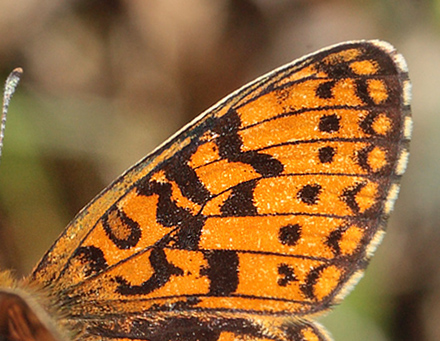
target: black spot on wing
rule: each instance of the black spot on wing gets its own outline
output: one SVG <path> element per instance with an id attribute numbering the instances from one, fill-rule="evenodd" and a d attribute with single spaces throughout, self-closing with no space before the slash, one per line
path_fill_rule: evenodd
<path id="1" fill-rule="evenodd" d="M 341 59 L 337 60 L 332 61 L 334 62 L 318 62 L 317 69 L 324 72 L 328 74 L 329 78 L 341 79 L 342 78 L 351 78 L 355 76 L 352 70 L 347 62 L 345 62 Z"/>
<path id="2" fill-rule="evenodd" d="M 84 273 L 86 277 L 96 274 L 104 270 L 108 267 L 103 251 L 101 249 L 94 246 L 84 246 L 78 248 L 75 252 L 73 256 L 74 260 L 78 261 L 84 265 L 85 267 Z"/>
<path id="3" fill-rule="evenodd" d="M 235 161 L 237 161 L 248 164 L 253 167 L 255 171 L 262 175 L 264 177 L 269 177 L 276 176 L 283 172 L 284 166 L 280 161 L 274 158 L 270 155 L 253 151 L 248 151 L 241 154 Z"/>
<path id="4" fill-rule="evenodd" d="M 209 266 L 201 271 L 201 275 L 207 276 L 210 282 L 209 295 L 216 296 L 228 296 L 236 291 L 239 281 L 238 275 L 239 259 L 237 254 L 235 251 L 223 250 L 217 250 L 213 251 L 205 251 L 205 257 Z"/>
<path id="5" fill-rule="evenodd" d="M 331 163 L 333 160 L 334 156 L 336 153 L 335 149 L 333 147 L 327 146 L 328 147 L 323 147 L 318 150 L 318 157 L 321 163 Z"/>
<path id="6" fill-rule="evenodd" d="M 317 87 L 316 92 L 316 96 L 322 99 L 329 99 L 333 98 L 333 89 L 336 83 L 337 82 L 333 80 L 323 83 L 322 83 Z"/>
<path id="7" fill-rule="evenodd" d="M 324 115 L 320 118 L 319 125 L 319 129 L 321 132 L 325 132 L 330 133 L 338 132 L 340 128 L 340 116 L 339 118 L 336 114 L 332 114 L 330 115 Z"/>
<path id="8" fill-rule="evenodd" d="M 223 216 L 250 216 L 257 215 L 257 209 L 254 204 L 253 194 L 257 181 L 249 181 L 238 184 L 231 191 L 231 193 L 227 200 L 226 199 L 220 209 Z"/>
<path id="9" fill-rule="evenodd" d="M 304 203 L 308 205 L 316 205 L 319 199 L 319 196 L 322 190 L 322 187 L 318 184 L 309 185 L 311 184 L 302 187 L 300 191 L 299 190 L 297 195 L 300 200 Z"/>
<path id="10" fill-rule="evenodd" d="M 287 264 L 280 264 L 278 267 L 278 274 L 281 275 L 281 279 L 280 277 L 277 282 L 279 286 L 285 287 L 291 283 L 292 282 L 297 282 L 298 280 L 295 275 L 294 270 L 294 269 Z"/>
<path id="11" fill-rule="evenodd" d="M 296 245 L 296 244 L 301 237 L 302 227 L 298 224 L 290 224 L 280 228 L 278 238 L 280 242 L 284 245 L 292 246 Z"/>
<path id="12" fill-rule="evenodd" d="M 186 220 L 181 222 L 178 229 L 172 239 L 172 243 L 174 248 L 189 250 L 197 250 L 200 239 L 202 229 L 204 225 L 207 218 L 202 215 L 196 215 L 194 216 L 190 215 Z"/>
<path id="13" fill-rule="evenodd" d="M 219 149 L 219 154 L 221 158 L 226 159 L 233 161 L 236 159 L 241 152 L 242 141 L 240 135 L 239 137 L 238 131 L 241 125 L 241 121 L 238 114 L 235 110 L 231 109 L 227 113 L 218 119 L 213 126 L 212 129 L 218 136 L 216 143 Z"/>

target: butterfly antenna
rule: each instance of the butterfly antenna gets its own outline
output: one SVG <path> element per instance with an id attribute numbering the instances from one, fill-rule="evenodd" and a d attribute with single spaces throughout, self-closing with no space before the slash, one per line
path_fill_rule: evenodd
<path id="1" fill-rule="evenodd" d="M 3 98 L 3 102 L 1 119 L 0 128 L 0 160 L 1 158 L 3 145 L 5 128 L 6 122 L 7 112 L 9 107 L 10 101 L 18 85 L 21 76 L 23 72 L 22 68 L 15 68 L 9 75 L 5 83 Z"/>

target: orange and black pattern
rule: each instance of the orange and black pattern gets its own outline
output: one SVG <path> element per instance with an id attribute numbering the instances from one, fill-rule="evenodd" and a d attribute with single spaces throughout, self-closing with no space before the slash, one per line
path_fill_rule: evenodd
<path id="1" fill-rule="evenodd" d="M 406 165 L 411 128 L 410 107 L 410 85 L 404 60 L 389 44 L 378 41 L 361 41 L 344 43 L 312 54 L 276 70 L 239 89 L 207 111 L 114 182 L 78 214 L 24 283 L 30 288 L 41 288 L 48 295 L 44 310 L 57 317 L 45 327 L 55 329 L 67 339 L 90 340 L 217 341 L 234 340 L 330 340 L 325 331 L 313 318 L 339 302 L 361 276 L 384 232 L 385 224 L 398 193 L 398 183 Z"/>

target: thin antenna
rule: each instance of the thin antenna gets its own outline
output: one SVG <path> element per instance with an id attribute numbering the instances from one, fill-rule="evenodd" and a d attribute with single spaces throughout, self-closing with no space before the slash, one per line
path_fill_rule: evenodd
<path id="1" fill-rule="evenodd" d="M 0 129 L 0 160 L 1 158 L 3 145 L 6 120 L 8 110 L 11 98 L 15 91 L 18 85 L 21 76 L 23 72 L 22 68 L 15 68 L 9 75 L 5 83 L 3 98 L 3 102 L 1 118 Z"/>

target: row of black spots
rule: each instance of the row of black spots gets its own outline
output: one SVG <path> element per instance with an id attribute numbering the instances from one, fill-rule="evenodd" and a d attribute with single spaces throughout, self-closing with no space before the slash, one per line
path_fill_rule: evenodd
<path id="1" fill-rule="evenodd" d="M 193 215 L 190 211 L 177 205 L 175 201 L 172 198 L 172 188 L 170 183 L 162 183 L 150 180 L 146 178 L 136 184 L 137 191 L 139 195 L 151 196 L 155 194 L 159 196 L 156 211 L 156 222 L 165 227 L 178 228 L 174 236 L 173 244 L 175 248 L 189 250 L 194 250 L 198 249 L 198 245 L 200 240 L 201 232 L 206 220 L 205 216 L 198 214 Z"/>
<path id="2" fill-rule="evenodd" d="M 254 179 L 239 184 L 233 187 L 229 196 L 223 203 L 220 210 L 222 216 L 254 216 L 258 215 L 258 211 L 254 201 L 254 192 L 259 180 L 260 179 Z M 307 184 L 300 189 L 297 194 L 297 198 L 302 202 L 308 205 L 316 205 L 319 200 L 319 196 L 322 192 L 322 186 L 318 184 Z"/>
<path id="3" fill-rule="evenodd" d="M 359 125 L 365 134 L 370 136 L 370 138 L 374 138 L 373 142 L 377 145 L 381 145 L 388 148 L 391 143 L 394 143 L 399 140 L 400 134 L 400 117 L 399 121 L 393 120 L 394 114 L 391 114 L 387 111 L 383 111 L 376 108 L 368 108 L 368 115 L 360 121 Z M 327 133 L 336 133 L 341 129 L 340 118 L 337 114 L 325 114 L 320 117 L 318 127 L 319 131 Z M 391 117 L 391 127 L 389 131 L 386 135 L 381 135 L 373 129 L 373 125 L 378 116 L 385 114 Z M 332 162 L 335 152 L 332 147 L 326 147 L 319 150 L 319 158 L 322 163 Z"/>
<path id="4" fill-rule="evenodd" d="M 371 135 L 374 139 L 371 144 L 370 144 L 361 150 L 356 154 L 356 160 L 359 165 L 363 169 L 369 173 L 380 175 L 388 174 L 391 170 L 392 160 L 389 160 L 390 151 L 386 153 L 386 166 L 376 171 L 371 168 L 368 159 L 370 152 L 377 146 L 382 147 L 387 151 L 391 149 L 393 143 L 399 139 L 399 130 L 397 126 L 394 122 L 389 134 L 386 136 L 381 136 L 373 130 L 372 125 L 379 114 L 379 113 L 370 112 L 360 123 L 360 126 L 366 134 Z M 340 119 L 335 113 L 330 115 L 323 115 L 320 120 L 319 125 L 319 131 L 331 133 L 336 132 L 340 129 Z M 321 163 L 329 163 L 333 162 L 336 151 L 334 147 L 326 146 L 318 149 L 318 158 Z"/>
<path id="5" fill-rule="evenodd" d="M 348 62 L 344 61 L 341 59 L 334 63 L 330 63 L 319 60 L 317 62 L 317 68 L 318 72 L 323 72 L 327 74 L 329 80 L 320 84 L 316 89 L 315 94 L 318 98 L 325 99 L 331 99 L 335 98 L 335 94 L 333 90 L 338 82 L 345 79 L 349 79 L 358 78 L 359 76 L 355 74 L 350 66 L 352 61 Z M 318 53 L 317 57 L 322 57 Z M 335 52 L 338 52 L 336 48 Z"/>
<path id="6" fill-rule="evenodd" d="M 281 244 L 291 247 L 296 246 L 302 236 L 303 226 L 297 223 L 295 224 L 290 224 L 283 226 L 279 229 L 278 235 L 278 239 Z M 351 225 L 345 224 L 340 226 L 330 233 L 326 239 L 325 244 L 331 248 L 335 256 L 341 255 L 341 250 L 339 244 L 343 237 L 345 233 Z M 360 250 L 360 246 L 358 249 L 353 251 L 353 254 L 358 252 Z"/>
<path id="7" fill-rule="evenodd" d="M 220 158 L 229 160 L 231 162 L 239 162 L 247 164 L 253 167 L 255 171 L 259 173 L 263 177 L 277 176 L 283 172 L 284 168 L 283 164 L 278 160 L 274 158 L 270 155 L 255 151 L 242 151 L 243 142 L 238 133 L 241 124 L 241 120 L 236 110 L 230 109 L 227 113 L 218 119 L 213 126 L 212 129 L 219 137 L 215 140 L 218 147 Z"/>
<path id="8" fill-rule="evenodd" d="M 232 188 L 229 197 L 225 200 L 220 208 L 221 216 L 233 216 L 237 217 L 242 216 L 254 216 L 258 215 L 258 211 L 254 201 L 254 192 L 259 180 L 260 179 L 254 179 L 238 184 Z M 307 184 L 300 189 L 297 194 L 297 198 L 302 202 L 308 205 L 315 205 L 319 202 L 319 197 L 322 192 L 322 185 L 316 184 Z"/>
<path id="9" fill-rule="evenodd" d="M 223 157 L 231 161 L 236 161 L 251 165 L 255 170 L 264 177 L 272 177 L 280 175 L 284 169 L 284 165 L 278 160 L 272 157 L 271 155 L 256 151 L 240 152 L 241 140 L 240 141 L 236 148 L 232 148 L 234 139 L 235 138 L 229 139 L 229 136 L 224 136 L 218 139 L 217 143 L 221 146 L 226 147 L 222 149 L 228 153 L 222 153 Z M 340 124 L 340 117 L 334 113 L 329 115 L 323 115 L 321 118 L 318 126 L 320 131 L 330 133 L 337 133 L 341 127 Z M 318 157 L 321 163 L 329 163 L 333 162 L 336 152 L 334 147 L 328 146 L 327 147 L 323 147 L 318 150 Z"/>
<path id="10" fill-rule="evenodd" d="M 208 277 L 210 285 L 209 286 L 209 291 L 208 295 L 213 296 L 229 296 L 237 290 L 239 282 L 239 258 L 236 251 L 224 250 L 209 250 L 204 252 L 204 256 L 207 261 L 207 267 L 200 270 L 200 275 Z"/>
<path id="11" fill-rule="evenodd" d="M 300 289 L 304 296 L 311 300 L 316 300 L 317 298 L 315 294 L 315 287 L 317 283 L 320 278 L 323 271 L 330 265 L 324 264 L 311 270 L 307 276 L 305 282 L 300 285 Z M 295 273 L 295 269 L 291 266 L 284 263 L 279 263 L 277 269 L 279 276 L 277 283 L 280 287 L 285 287 L 294 282 L 298 282 L 298 279 Z"/>
<path id="12" fill-rule="evenodd" d="M 357 196 L 366 185 L 367 187 L 367 182 L 363 181 L 355 184 L 344 189 L 343 193 L 340 195 L 339 199 L 344 202 L 351 210 L 355 215 L 359 215 L 361 213 L 361 209 L 357 201 Z M 308 184 L 303 186 L 297 193 L 297 198 L 306 205 L 311 206 L 318 204 L 321 194 L 323 190 L 321 185 L 316 183 L 314 184 Z M 378 208 L 379 203 L 385 199 L 384 194 L 389 185 L 388 183 L 382 183 L 382 187 L 378 188 L 378 193 L 376 197 L 371 199 L 376 201 L 373 205 L 362 213 L 365 217 L 376 214 L 379 207 Z M 380 178 L 379 181 L 380 184 Z"/>
<path id="13" fill-rule="evenodd" d="M 321 273 L 328 265 L 324 264 L 322 266 L 312 269 L 307 276 L 305 283 L 300 285 L 300 289 L 303 294 L 308 298 L 314 300 L 316 299 L 314 288 L 317 282 L 320 277 Z M 288 264 L 280 263 L 277 268 L 278 276 L 277 284 L 281 287 L 286 287 L 290 284 L 294 282 L 298 282 L 298 279 L 295 273 L 295 269 Z"/>
<path id="14" fill-rule="evenodd" d="M 107 269 L 108 268 L 108 264 L 105 258 L 104 252 L 100 248 L 93 246 L 83 246 L 76 249 L 72 257 L 73 261 L 77 261 L 81 263 L 84 267 L 82 271 L 87 279 L 89 276 L 95 275 Z"/>
<path id="15" fill-rule="evenodd" d="M 109 239 L 113 242 L 114 245 L 120 249 L 129 249 L 136 246 L 141 238 L 142 233 L 139 224 L 135 221 L 131 219 L 122 211 L 118 209 L 117 205 L 113 205 L 104 215 L 101 219 L 104 230 Z"/>
<path id="16" fill-rule="evenodd" d="M 379 114 L 379 113 L 370 112 L 360 123 L 360 126 L 365 133 L 371 137 L 369 139 L 370 143 L 366 147 L 356 153 L 355 160 L 361 168 L 370 174 L 381 176 L 389 174 L 392 170 L 392 166 L 396 160 L 392 160 L 390 156 L 396 154 L 397 143 L 400 137 L 399 125 L 395 122 L 392 121 L 392 126 L 389 132 L 384 137 L 373 130 L 372 125 Z M 371 152 L 375 147 L 379 147 L 386 151 L 385 156 L 385 166 L 377 170 L 373 170 L 370 165 L 368 159 Z M 325 115 L 321 117 L 319 128 L 321 131 L 334 132 L 339 129 L 339 124 L 337 115 L 333 114 L 331 115 Z M 333 162 L 336 152 L 335 148 L 330 146 L 326 146 L 318 149 L 318 158 L 321 163 L 329 163 Z"/>
<path id="17" fill-rule="evenodd" d="M 114 280 L 117 284 L 116 292 L 125 296 L 142 295 L 146 295 L 162 287 L 170 281 L 172 276 L 183 276 L 184 272 L 181 268 L 177 267 L 168 261 L 165 253 L 162 248 L 152 248 L 149 258 L 149 266 L 153 267 L 154 273 L 147 280 L 138 285 L 133 285 L 126 279 L 121 276 L 114 277 Z"/>

